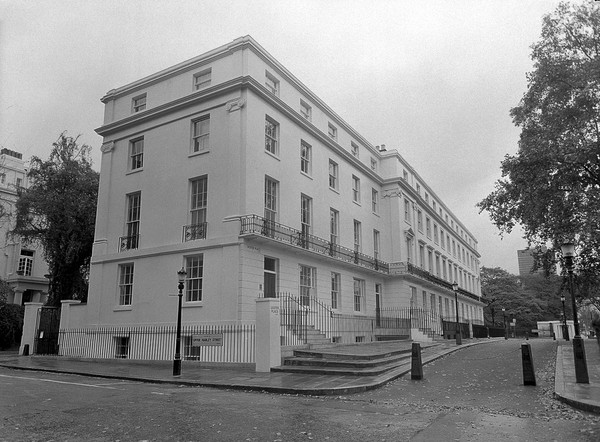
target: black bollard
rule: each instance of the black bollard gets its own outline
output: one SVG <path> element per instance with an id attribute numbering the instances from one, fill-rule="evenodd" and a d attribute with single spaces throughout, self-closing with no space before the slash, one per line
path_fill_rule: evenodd
<path id="1" fill-rule="evenodd" d="M 419 343 L 412 343 L 411 378 L 413 380 L 423 380 L 423 371 L 421 355 L 421 348 Z"/>
<path id="2" fill-rule="evenodd" d="M 521 346 L 522 356 L 523 378 L 524 385 L 529 385 L 536 386 L 536 382 L 531 347 L 529 343 L 523 343 Z"/>

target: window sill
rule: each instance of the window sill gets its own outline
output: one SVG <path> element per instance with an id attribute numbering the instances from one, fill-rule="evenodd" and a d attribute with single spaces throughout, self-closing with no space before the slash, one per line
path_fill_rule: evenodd
<path id="1" fill-rule="evenodd" d="M 279 157 L 269 151 L 265 149 L 265 153 L 278 161 L 281 161 Z"/>
<path id="2" fill-rule="evenodd" d="M 143 167 L 132 170 L 128 170 L 126 173 L 126 175 L 129 175 L 134 174 L 140 172 L 141 172 L 145 169 Z"/>
<path id="3" fill-rule="evenodd" d="M 195 152 L 191 152 L 188 156 L 189 157 L 194 157 L 206 154 L 210 152 L 210 149 L 206 149 Z"/>
<path id="4" fill-rule="evenodd" d="M 132 306 L 130 305 L 125 305 L 121 306 L 115 306 L 113 309 L 113 311 L 117 312 L 118 311 L 130 311 L 132 310 Z"/>
<path id="5" fill-rule="evenodd" d="M 308 174 L 302 171 L 301 170 L 301 175 L 302 175 L 309 179 L 313 180 L 312 176 L 311 176 Z"/>
<path id="6" fill-rule="evenodd" d="M 361 203 L 359 201 L 353 200 L 352 202 L 358 206 L 361 207 Z"/>
<path id="7" fill-rule="evenodd" d="M 339 195 L 340 193 L 338 189 L 331 187 L 329 187 L 330 190 Z"/>
<path id="8" fill-rule="evenodd" d="M 203 307 L 203 302 L 201 301 L 188 301 L 190 302 L 185 302 L 182 304 L 182 308 L 190 308 Z"/>

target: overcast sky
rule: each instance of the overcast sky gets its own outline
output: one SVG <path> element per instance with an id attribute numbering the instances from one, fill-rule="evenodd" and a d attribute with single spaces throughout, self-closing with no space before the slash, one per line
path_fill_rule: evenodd
<path id="1" fill-rule="evenodd" d="M 99 99 L 108 91 L 198 55 L 245 35 L 250 35 L 345 120 L 374 145 L 386 144 L 388 149 L 397 149 L 478 239 L 482 265 L 517 272 L 516 250 L 527 245 L 518 232 L 501 239 L 485 213 L 480 215 L 474 205 L 492 191 L 503 155 L 516 153 L 519 131 L 512 123 L 508 110 L 517 105 L 526 89 L 526 73 L 532 70 L 530 46 L 540 38 L 542 16 L 554 10 L 559 1 L 547 0 L 287 0 L 283 1 L 223 0 L 218 1 L 84 0 L 0 0 L 0 146 L 22 152 L 26 159 L 33 155 L 46 159 L 52 143 L 65 130 L 93 147 L 94 167 L 99 168 L 101 139 L 93 130 L 102 125 L 103 106 Z"/>

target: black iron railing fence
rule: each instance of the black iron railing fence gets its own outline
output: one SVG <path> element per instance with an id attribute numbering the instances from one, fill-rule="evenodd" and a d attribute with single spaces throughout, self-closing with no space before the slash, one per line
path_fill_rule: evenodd
<path id="1" fill-rule="evenodd" d="M 417 329 L 426 335 L 433 336 L 442 336 L 444 332 L 444 322 L 437 312 L 421 308 L 378 308 L 374 316 L 367 314 L 347 314 L 334 311 L 329 305 L 313 297 L 297 297 L 288 293 L 276 294 L 280 302 L 280 315 L 281 341 L 282 345 L 301 345 L 311 343 L 337 342 L 341 343 L 368 342 L 389 338 L 410 338 L 412 329 Z M 469 324 L 461 320 L 461 326 L 465 331 L 464 336 L 468 337 Z M 455 327 L 454 321 L 450 327 Z"/>

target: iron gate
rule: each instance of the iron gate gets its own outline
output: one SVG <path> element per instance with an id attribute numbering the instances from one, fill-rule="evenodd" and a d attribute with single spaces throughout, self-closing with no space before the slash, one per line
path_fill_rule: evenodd
<path id="1" fill-rule="evenodd" d="M 34 354 L 58 354 L 58 342 L 60 322 L 60 309 L 55 307 L 42 307 L 38 310 L 37 325 L 36 329 Z"/>

